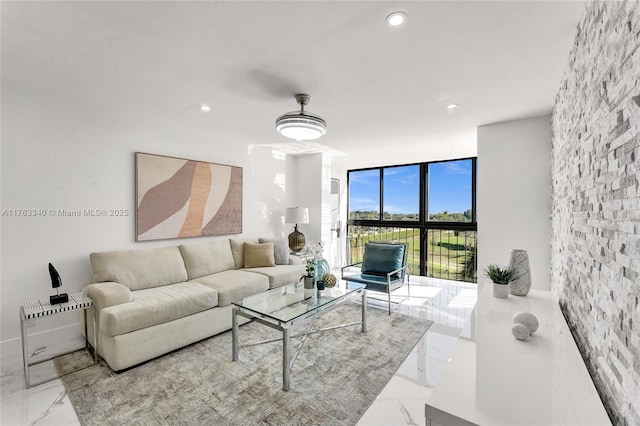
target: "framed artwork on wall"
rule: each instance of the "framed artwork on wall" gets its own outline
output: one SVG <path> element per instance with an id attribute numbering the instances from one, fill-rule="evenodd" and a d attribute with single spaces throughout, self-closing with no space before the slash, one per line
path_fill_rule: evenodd
<path id="1" fill-rule="evenodd" d="M 242 233 L 242 192 L 243 170 L 239 167 L 137 152 L 136 157 L 136 241 L 142 241 L 202 236 L 237 234 Z"/>

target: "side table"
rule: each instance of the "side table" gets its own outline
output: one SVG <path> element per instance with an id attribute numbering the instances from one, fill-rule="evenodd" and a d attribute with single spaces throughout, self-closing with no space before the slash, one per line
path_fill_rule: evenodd
<path id="1" fill-rule="evenodd" d="M 59 376 L 43 380 L 36 383 L 31 383 L 29 371 L 29 367 L 49 361 L 57 357 L 74 352 L 82 349 L 77 349 L 56 354 L 48 358 L 29 363 L 28 356 L 28 344 L 27 321 L 33 319 L 40 319 L 67 312 L 82 310 L 84 315 L 84 325 L 85 347 L 83 349 L 93 353 L 93 365 L 98 364 L 97 343 L 95 332 L 92 346 L 89 343 L 87 329 L 87 310 L 93 306 L 92 300 L 83 293 L 69 293 L 69 301 L 66 303 L 51 305 L 48 300 L 41 300 L 24 303 L 20 308 L 20 319 L 24 369 L 26 388 L 30 388 L 37 385 L 44 383 L 59 377 Z M 95 315 L 92 315 L 93 326 L 95 331 Z M 76 370 L 63 374 L 64 375 L 80 370 L 87 367 L 83 367 Z"/>

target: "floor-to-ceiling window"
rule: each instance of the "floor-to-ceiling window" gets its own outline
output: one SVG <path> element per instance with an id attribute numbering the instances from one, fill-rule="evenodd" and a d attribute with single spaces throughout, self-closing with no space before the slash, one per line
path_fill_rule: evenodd
<path id="1" fill-rule="evenodd" d="M 472 282 L 477 280 L 476 261 L 477 240 L 476 235 L 477 228 L 475 202 L 476 158 L 466 158 L 454 160 L 353 170 L 348 172 L 348 233 L 351 263 L 361 260 L 365 243 L 371 241 L 407 242 L 409 249 L 409 274 Z"/>

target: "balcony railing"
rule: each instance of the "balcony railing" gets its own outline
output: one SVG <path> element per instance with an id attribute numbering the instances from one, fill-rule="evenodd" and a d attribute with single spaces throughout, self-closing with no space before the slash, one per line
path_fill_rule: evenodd
<path id="1" fill-rule="evenodd" d="M 426 255 L 427 265 L 427 276 L 451 280 L 473 282 L 477 282 L 476 249 L 477 251 L 477 231 L 431 229 L 427 231 L 427 251 Z"/>
<path id="2" fill-rule="evenodd" d="M 359 226 L 349 226 L 348 231 L 351 260 L 350 264 L 362 261 L 364 247 L 367 242 L 383 242 L 408 243 L 408 260 L 409 274 L 416 275 L 420 275 L 420 230 L 417 228 L 375 227 Z"/>
<path id="3" fill-rule="evenodd" d="M 382 227 L 352 225 L 348 226 L 348 234 L 350 253 L 350 263 L 361 262 L 365 243 L 380 241 L 385 242 L 408 243 L 408 261 L 409 273 L 413 275 L 420 275 L 420 263 L 422 258 L 425 265 L 426 276 L 459 281 L 477 282 L 477 270 L 476 261 L 477 239 L 476 231 L 448 229 L 447 230 L 433 229 L 427 230 L 426 249 L 421 248 L 420 228 Z"/>

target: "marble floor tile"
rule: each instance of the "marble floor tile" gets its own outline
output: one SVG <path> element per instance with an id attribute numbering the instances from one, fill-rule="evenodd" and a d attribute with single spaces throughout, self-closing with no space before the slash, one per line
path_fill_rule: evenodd
<path id="1" fill-rule="evenodd" d="M 443 369 L 449 361 L 449 356 L 458 338 L 469 334 L 469 324 L 476 297 L 476 285 L 421 277 L 411 276 L 411 294 L 409 298 L 405 286 L 392 296 L 395 302 L 392 307 L 395 314 L 409 315 L 434 321 L 434 323 L 417 344 L 392 379 L 358 422 L 358 426 L 393 425 L 425 425 L 424 406 Z M 78 425 L 79 421 L 60 380 L 54 380 L 25 390 L 22 353 L 15 353 L 3 354 L 0 363 L 0 424 L 4 426 L 39 425 Z M 31 359 L 46 357 L 50 353 L 76 347 L 83 342 L 77 338 L 70 341 L 59 343 L 40 341 L 29 349 Z M 369 306 L 374 309 L 387 309 L 386 295 L 368 300 Z M 48 374 L 45 367 L 42 374 Z"/>
<path id="2" fill-rule="evenodd" d="M 29 389 L 24 389 L 12 396 L 3 399 L 0 405 L 0 424 L 6 425 L 78 425 L 79 421 L 65 391 L 61 381 L 57 379 Z"/>

